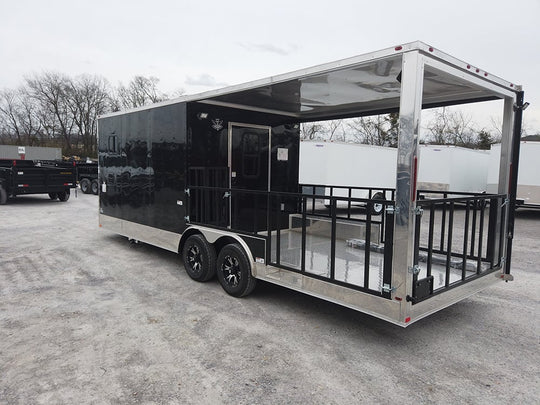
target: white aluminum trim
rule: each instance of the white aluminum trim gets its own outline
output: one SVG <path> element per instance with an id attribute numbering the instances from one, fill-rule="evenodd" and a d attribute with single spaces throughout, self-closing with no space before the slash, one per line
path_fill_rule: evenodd
<path id="1" fill-rule="evenodd" d="M 485 275 L 475 280 L 465 283 L 462 285 L 443 292 L 418 303 L 412 306 L 410 313 L 411 319 L 410 324 L 452 305 L 485 289 L 501 281 L 501 271 L 497 271 L 493 273 Z"/>
<path id="2" fill-rule="evenodd" d="M 400 317 L 400 308 L 401 304 L 397 301 L 394 301 L 328 282 L 287 270 L 271 266 L 267 266 L 256 263 L 257 270 L 257 274 L 256 278 L 300 292 L 359 311 L 403 327 L 409 326 L 410 322 L 406 324 L 405 319 Z"/>

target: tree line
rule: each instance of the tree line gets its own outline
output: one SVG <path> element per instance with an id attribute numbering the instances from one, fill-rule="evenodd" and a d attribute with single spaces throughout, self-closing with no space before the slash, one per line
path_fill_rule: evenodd
<path id="1" fill-rule="evenodd" d="M 181 90 L 169 95 L 158 90 L 159 79 L 155 77 L 136 76 L 126 85 L 121 83 L 113 87 L 104 77 L 87 75 L 72 77 L 56 72 L 47 72 L 27 77 L 19 88 L 0 90 L 0 144 L 61 147 L 65 156 L 97 157 L 97 117 L 103 114 L 146 105 L 182 95 Z M 399 113 L 307 123 L 301 125 L 301 139 L 349 142 L 382 146 L 397 147 L 399 127 Z M 480 149 L 489 149 L 490 145 L 501 140 L 501 124 L 492 119 L 492 129 L 477 128 L 473 125 L 471 116 L 460 110 L 443 107 L 434 111 L 430 120 L 423 128 L 420 142 L 441 145 L 452 145 Z"/>
<path id="2" fill-rule="evenodd" d="M 60 147 L 65 156 L 75 155 L 89 157 L 97 157 L 97 118 L 103 114 L 146 105 L 168 99 L 168 95 L 160 91 L 158 87 L 159 79 L 152 77 L 136 76 L 126 85 L 121 83 L 117 86 L 112 86 L 104 77 L 87 75 L 72 77 L 56 72 L 46 72 L 25 78 L 23 85 L 16 89 L 5 89 L 0 92 L 0 143 L 18 145 Z M 174 96 L 182 94 L 178 91 Z"/>
<path id="3" fill-rule="evenodd" d="M 399 128 L 399 113 L 394 113 L 379 115 L 301 124 L 301 140 L 335 141 L 357 143 L 390 147 L 397 147 Z M 471 117 L 462 110 L 444 107 L 433 110 L 431 119 L 423 126 L 420 139 L 420 143 L 439 145 L 451 145 L 476 149 L 489 149 L 493 143 L 501 142 L 501 124 L 491 118 L 491 128 L 477 128 L 474 124 Z"/>

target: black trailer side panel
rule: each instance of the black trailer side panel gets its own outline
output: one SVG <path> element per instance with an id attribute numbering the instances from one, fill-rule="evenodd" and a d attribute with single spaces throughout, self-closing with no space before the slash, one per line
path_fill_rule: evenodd
<path id="1" fill-rule="evenodd" d="M 205 225 L 231 229 L 241 232 L 255 233 L 268 229 L 267 206 L 267 191 L 298 192 L 299 124 L 288 117 L 276 114 L 248 111 L 229 107 L 196 103 L 188 103 L 187 186 L 192 192 L 192 202 L 189 206 L 189 216 L 192 222 Z M 285 198 L 280 201 L 270 201 L 279 204 L 283 223 L 288 222 L 288 214 L 298 211 L 298 203 L 296 199 Z M 230 196 L 226 196 L 230 187 Z"/>
<path id="2" fill-rule="evenodd" d="M 99 135 L 100 185 L 100 209 L 103 214 L 117 218 L 181 234 L 185 228 L 185 207 L 178 202 L 184 200 L 185 176 L 186 112 L 185 102 L 121 115 L 107 117 L 100 120 Z"/>

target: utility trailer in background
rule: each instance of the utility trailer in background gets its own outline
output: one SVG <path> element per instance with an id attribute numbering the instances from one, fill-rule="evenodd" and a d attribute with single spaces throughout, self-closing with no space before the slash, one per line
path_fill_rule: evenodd
<path id="1" fill-rule="evenodd" d="M 300 145 L 299 179 L 303 192 L 316 194 L 322 198 L 326 196 L 347 197 L 370 199 L 388 199 L 396 183 L 397 148 L 352 143 L 313 141 L 302 141 Z M 440 196 L 440 192 L 454 191 L 459 192 L 481 193 L 486 191 L 489 152 L 446 145 L 419 145 L 418 154 L 419 161 L 417 186 L 421 193 L 420 198 L 432 197 L 436 198 Z M 380 214 L 383 208 L 383 204 L 373 204 L 372 214 Z M 328 207 L 330 200 L 324 198 L 324 205 Z M 434 195 L 428 191 L 438 191 Z"/>
<path id="2" fill-rule="evenodd" d="M 540 142 L 528 141 L 520 141 L 520 148 L 519 173 L 517 188 L 517 207 L 540 209 Z M 495 144 L 491 146 L 489 162 L 489 168 L 487 186 L 489 192 L 496 190 L 497 184 L 497 179 L 499 175 L 501 151 L 501 144 Z"/>
<path id="3" fill-rule="evenodd" d="M 443 192 L 451 191 L 477 193 L 481 193 L 486 191 L 489 152 L 447 145 L 420 145 L 419 150 L 419 158 L 418 181 L 417 185 L 419 189 L 432 190 Z"/>
<path id="4" fill-rule="evenodd" d="M 53 166 L 57 167 L 70 168 L 75 171 L 77 183 L 80 185 L 81 191 L 85 194 L 91 194 L 97 195 L 99 191 L 98 172 L 98 163 L 91 161 L 81 162 L 73 160 L 39 160 L 34 162 L 38 165 Z"/>
<path id="5" fill-rule="evenodd" d="M 52 200 L 58 199 L 64 202 L 68 200 L 70 196 L 70 189 L 76 187 L 76 176 L 73 168 L 60 168 L 53 165 L 44 165 L 40 166 L 36 165 L 30 160 L 0 160 L 0 204 L 5 204 L 9 198 L 15 197 L 20 195 L 37 194 L 48 194 Z"/>
<path id="6" fill-rule="evenodd" d="M 419 41 L 274 77 L 101 117 L 99 123 L 100 227 L 181 254 L 189 277 L 202 282 L 216 276 L 227 293 L 240 297 L 250 293 L 259 279 L 324 299 L 405 326 L 502 280 L 511 280 L 510 270 L 517 170 L 510 171 L 510 164 L 517 168 L 523 97 L 522 88 Z M 351 187 L 346 196 L 325 196 L 331 207 L 322 209 L 316 205 L 317 192 L 301 188 L 299 181 L 299 126 L 306 122 L 399 112 L 399 131 L 394 188 L 389 189 L 385 200 L 353 197 L 356 187 Z M 501 160 L 497 187 L 492 194 L 465 193 L 422 200 L 417 199 L 418 139 L 422 109 L 494 100 L 504 100 Z M 382 215 L 372 216 L 372 205 L 383 204 Z M 356 204 L 364 204 L 369 209 L 354 210 Z M 372 194 L 380 187 L 365 187 Z"/>
<path id="7" fill-rule="evenodd" d="M 299 180 L 303 192 L 315 194 L 321 196 L 350 197 L 364 199 L 386 200 L 391 198 L 391 192 L 395 189 L 397 156 L 397 148 L 337 142 L 303 141 L 300 145 L 299 172 Z M 372 204 L 372 214 L 381 214 L 384 204 Z M 339 201 L 339 207 L 352 205 L 350 201 Z M 325 198 L 323 203 L 328 209 L 330 206 L 330 200 Z"/>

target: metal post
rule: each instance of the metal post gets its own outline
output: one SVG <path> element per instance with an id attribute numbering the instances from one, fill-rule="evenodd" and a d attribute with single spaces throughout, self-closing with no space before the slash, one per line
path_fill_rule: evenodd
<path id="1" fill-rule="evenodd" d="M 398 148 L 395 201 L 396 201 L 395 221 L 393 242 L 392 286 L 396 288 L 392 298 L 402 298 L 401 316 L 404 321 L 408 315 L 412 305 L 404 299 L 412 294 L 413 275 L 408 268 L 413 266 L 414 258 L 414 243 L 416 194 L 415 183 L 418 142 L 422 101 L 424 66 L 424 59 L 419 52 L 408 52 L 403 54 L 400 108 Z"/>
<path id="2" fill-rule="evenodd" d="M 517 189 L 519 161 L 521 134 L 521 130 L 524 99 L 524 91 L 517 92 L 517 100 L 514 108 L 515 114 L 512 144 L 513 142 L 512 153 L 509 196 L 510 202 L 509 206 L 507 236 L 508 239 L 507 244 L 506 260 L 504 273 L 508 275 L 510 274 L 512 247 L 514 232 Z"/>

